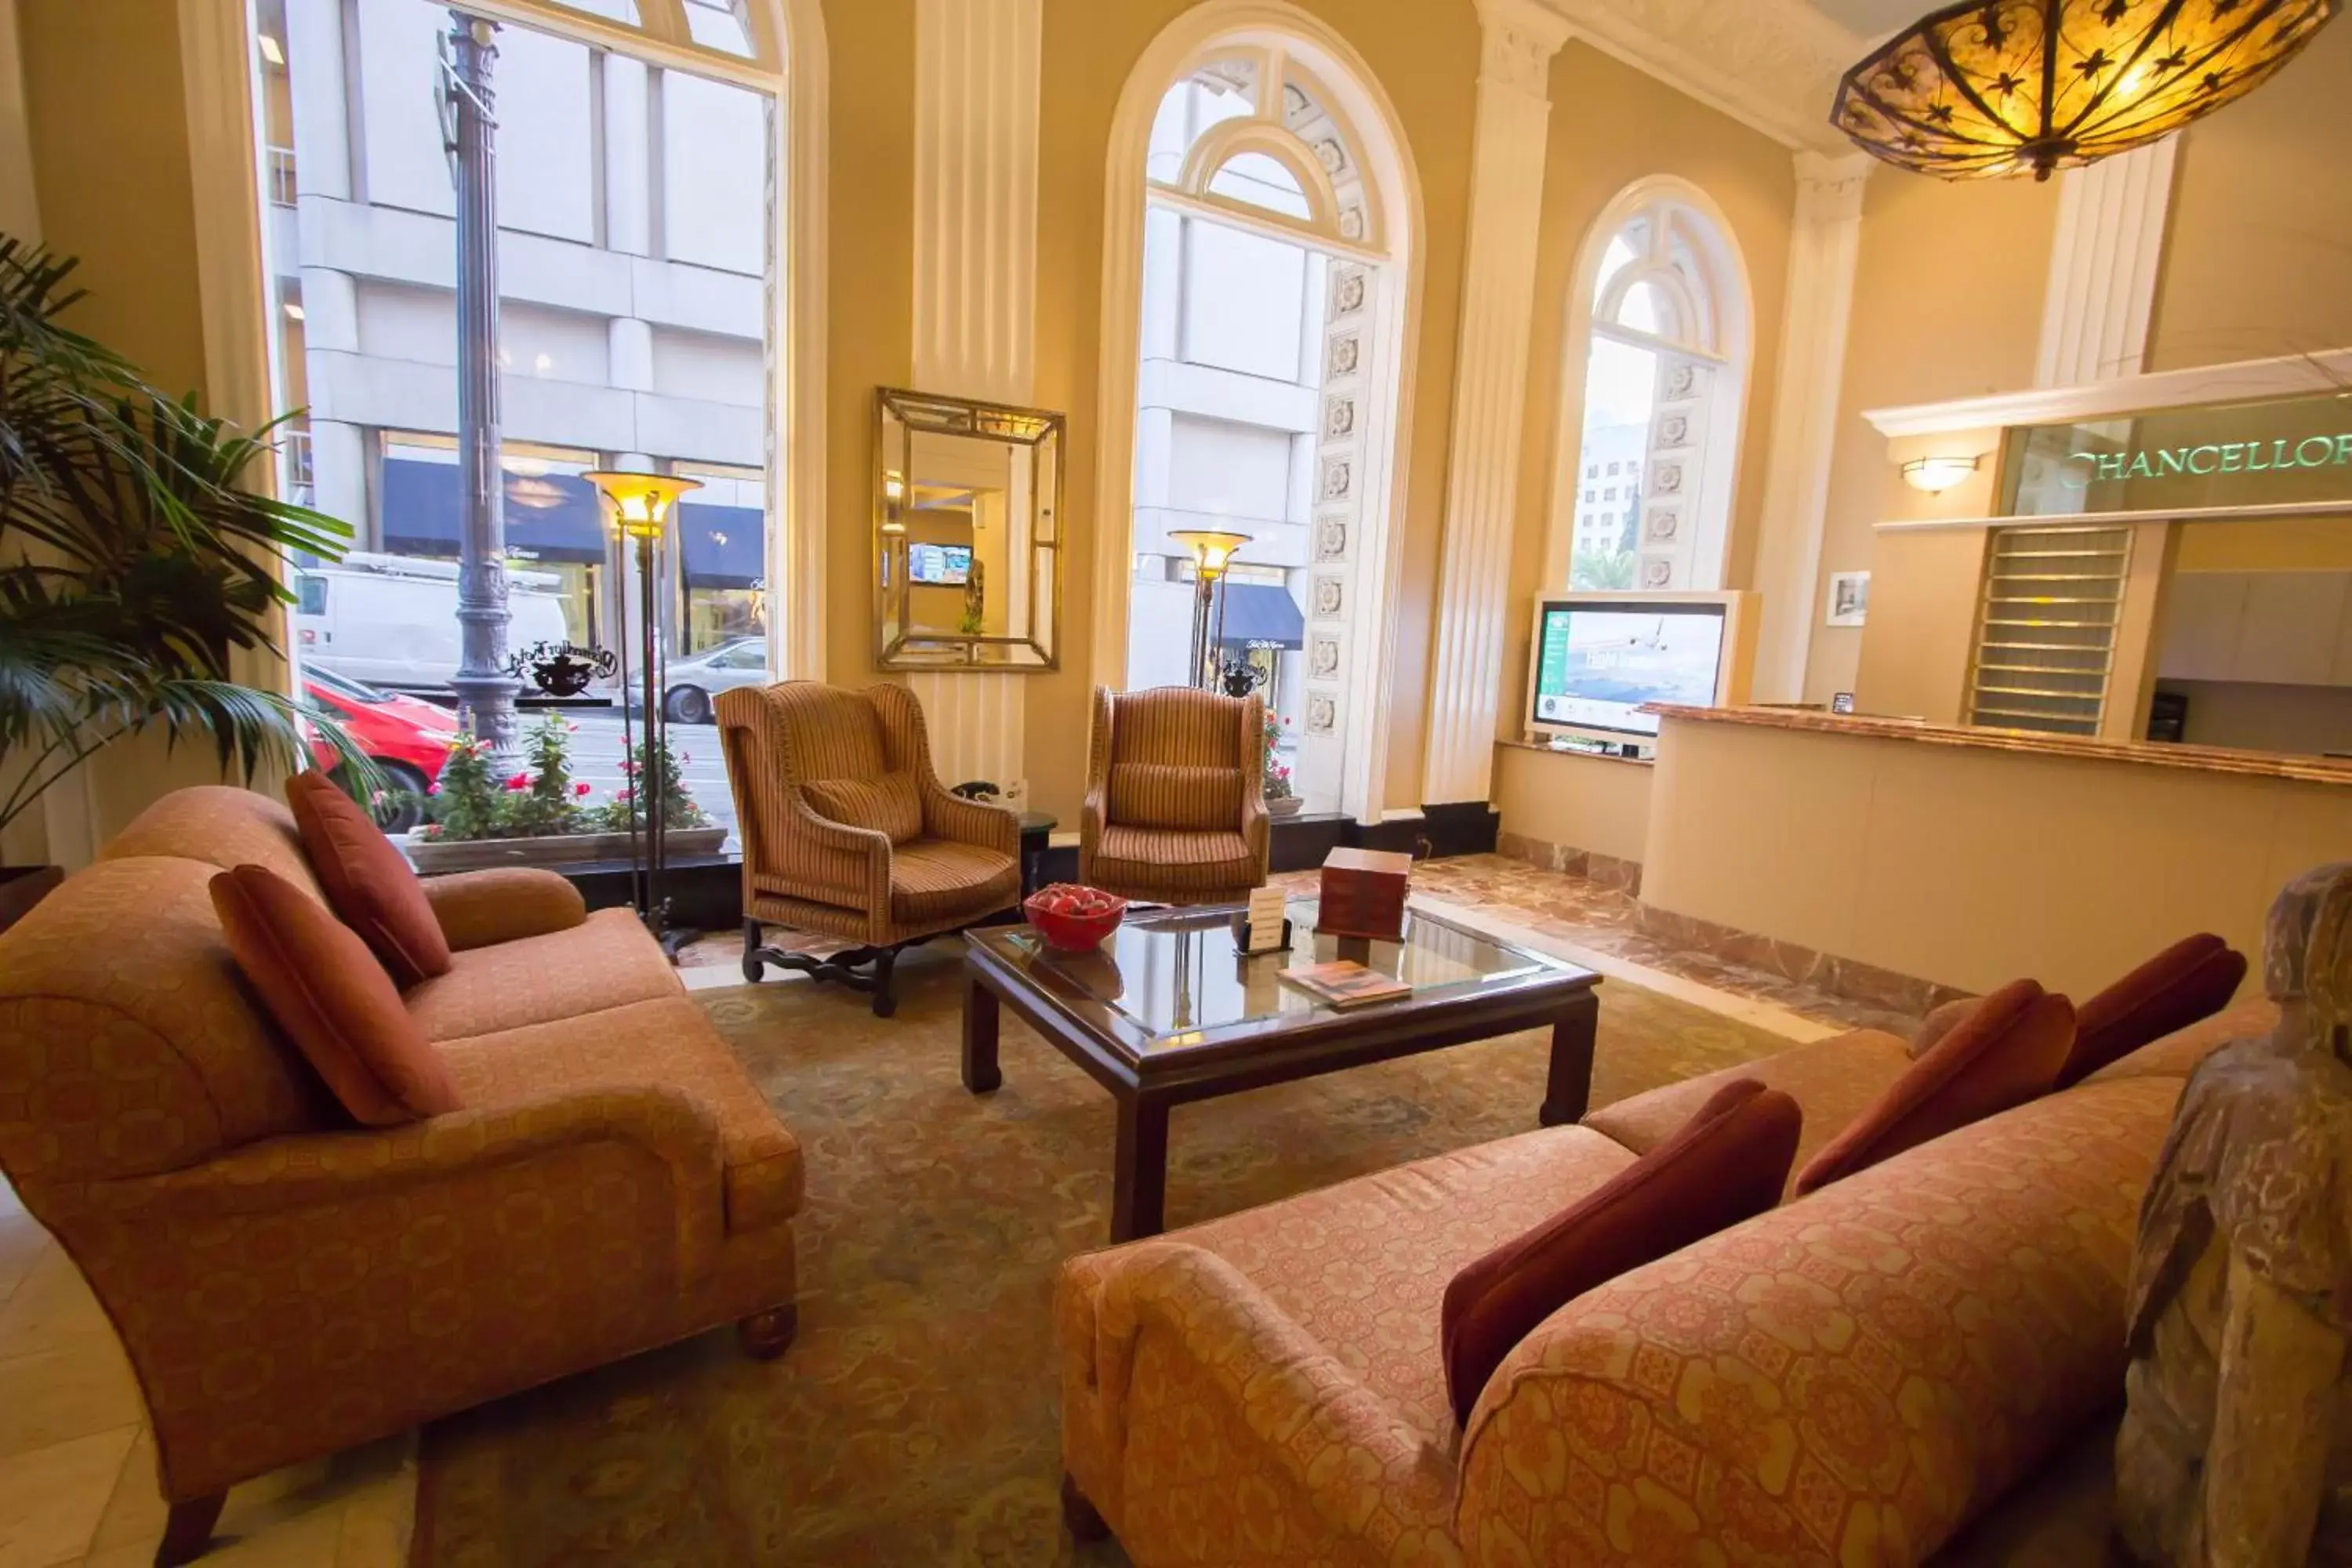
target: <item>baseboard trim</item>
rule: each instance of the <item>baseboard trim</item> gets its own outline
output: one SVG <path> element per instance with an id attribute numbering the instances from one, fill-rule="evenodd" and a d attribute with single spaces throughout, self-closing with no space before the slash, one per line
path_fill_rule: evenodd
<path id="1" fill-rule="evenodd" d="M 1425 804 L 1422 809 L 1423 833 L 1429 844 L 1428 854 L 1433 857 L 1450 857 L 1496 853 L 1500 831 L 1500 814 L 1488 802 Z"/>

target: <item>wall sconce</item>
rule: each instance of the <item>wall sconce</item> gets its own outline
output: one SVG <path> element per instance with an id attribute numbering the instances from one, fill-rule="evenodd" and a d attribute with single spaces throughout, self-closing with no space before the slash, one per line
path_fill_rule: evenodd
<path id="1" fill-rule="evenodd" d="M 1965 481 L 1979 469 L 1980 457 L 1929 456 L 1911 459 L 1902 464 L 1901 472 L 1906 482 L 1915 489 L 1931 494 L 1939 494 Z"/>

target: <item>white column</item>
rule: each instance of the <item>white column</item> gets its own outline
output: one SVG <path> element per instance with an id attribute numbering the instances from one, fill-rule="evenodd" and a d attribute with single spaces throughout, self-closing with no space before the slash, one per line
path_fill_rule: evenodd
<path id="1" fill-rule="evenodd" d="M 603 90 L 604 201 L 605 248 L 640 256 L 651 254 L 653 191 L 648 68 L 642 62 L 615 51 L 603 55 Z"/>
<path id="2" fill-rule="evenodd" d="M 2035 379 L 2039 386 L 2063 386 L 2136 374 L 2143 369 L 2174 181 L 2179 141 L 2175 136 L 2063 174 Z"/>
<path id="3" fill-rule="evenodd" d="M 1864 183 L 1875 163 L 1861 153 L 1833 159 L 1808 153 L 1797 154 L 1798 192 L 1783 310 L 1783 333 L 1775 384 L 1774 411 L 1755 579 L 1763 602 L 1753 692 L 1758 701 L 1802 701 L 1811 640 L 1830 478 L 1860 241 Z"/>
<path id="4" fill-rule="evenodd" d="M 1043 0 L 917 0 L 913 304 L 913 384 L 920 391 L 1015 404 L 1030 402 L 1034 384 L 1038 108 Z M 916 674 L 908 681 L 923 707 L 936 766 L 949 785 L 977 778 L 1009 786 L 1024 778 L 1025 678 L 1001 674 Z"/>
<path id="5" fill-rule="evenodd" d="M 1514 531 L 1548 129 L 1549 62 L 1570 32 L 1563 19 L 1530 0 L 1478 0 L 1484 43 L 1474 137 L 1472 181 L 1430 711 L 1430 742 L 1420 798 L 1434 805 L 1488 799 L 1505 645 L 1508 569 Z"/>

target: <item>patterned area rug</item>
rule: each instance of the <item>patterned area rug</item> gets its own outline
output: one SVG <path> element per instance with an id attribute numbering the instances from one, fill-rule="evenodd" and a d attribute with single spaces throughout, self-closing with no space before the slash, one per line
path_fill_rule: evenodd
<path id="1" fill-rule="evenodd" d="M 793 983 L 708 992 L 698 998 L 807 1152 L 809 1205 L 796 1222 L 803 1268 L 800 1339 L 781 1363 L 761 1365 L 739 1353 L 731 1332 L 713 1333 L 435 1424 L 425 1436 L 414 1561 L 422 1568 L 539 1568 L 547 1564 L 734 1565 L 1122 1564 L 1115 1543 L 1076 1552 L 1060 1528 L 1058 1411 L 1048 1302 L 1056 1265 L 1107 1237 L 1113 1110 L 1106 1093 L 1007 1013 L 1000 1091 L 973 1098 L 959 1083 L 959 944 L 941 942 L 902 961 L 899 1016 L 883 1022 L 842 989 Z M 1168 1206 L 1171 1228 L 1536 1126 L 1548 1037 L 1532 1032 L 1179 1109 L 1172 1117 Z M 1592 1099 L 1597 1105 L 1786 1047 L 1780 1037 L 1616 980 L 1604 984 Z"/>

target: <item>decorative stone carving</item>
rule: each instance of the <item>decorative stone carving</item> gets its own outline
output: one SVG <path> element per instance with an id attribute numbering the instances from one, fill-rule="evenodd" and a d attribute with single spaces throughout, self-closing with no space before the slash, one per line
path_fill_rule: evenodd
<path id="1" fill-rule="evenodd" d="M 1341 517 L 1325 517 L 1318 524 L 1316 557 L 1320 562 L 1336 562 L 1344 560 L 1347 554 L 1349 537 L 1348 521 Z"/>
<path id="2" fill-rule="evenodd" d="M 1654 463 L 1651 469 L 1650 486 L 1652 493 L 1664 495 L 1677 495 L 1682 491 L 1684 476 L 1683 468 L 1679 463 Z"/>
<path id="3" fill-rule="evenodd" d="M 1354 432 L 1356 417 L 1355 403 L 1352 397 L 1334 396 L 1327 399 L 1324 426 L 1325 437 L 1342 439 Z"/>
<path id="4" fill-rule="evenodd" d="M 1333 296 L 1335 315 L 1342 316 L 1355 313 L 1362 309 L 1367 296 L 1367 274 L 1360 268 L 1346 268 L 1339 270 Z"/>
<path id="5" fill-rule="evenodd" d="M 1357 335 L 1352 332 L 1335 336 L 1331 339 L 1328 353 L 1328 374 L 1334 377 L 1349 375 L 1356 373 L 1360 356 L 1360 341 Z"/>
<path id="6" fill-rule="evenodd" d="M 1681 447 L 1688 444 L 1690 421 L 1687 415 L 1673 414 L 1663 416 L 1659 421 L 1656 442 L 1658 447 Z"/>
<path id="7" fill-rule="evenodd" d="M 1352 241 L 1361 241 L 1365 237 L 1367 226 L 1363 209 L 1359 205 L 1349 205 L 1343 208 L 1339 216 L 1339 226 L 1342 237 Z"/>
<path id="8" fill-rule="evenodd" d="M 1550 60 L 1569 35 L 1565 22 L 1540 6 L 1489 1 L 1480 5 L 1483 44 L 1481 66 L 1481 84 L 1501 87 L 1539 100 L 1548 99 Z"/>
<path id="9" fill-rule="evenodd" d="M 1311 693 L 1307 700 L 1306 728 L 1310 734 L 1329 735 L 1335 731 L 1337 722 L 1337 705 L 1335 697 L 1323 693 Z"/>
<path id="10" fill-rule="evenodd" d="M 1673 563 L 1670 557 L 1656 555 L 1644 555 L 1640 563 L 1641 583 L 1644 589 L 1663 589 L 1671 585 L 1673 574 Z"/>
<path id="11" fill-rule="evenodd" d="M 2288 885 L 2272 907 L 2265 934 L 2263 986 L 2281 1012 L 2272 1034 L 2221 1045 L 2189 1075 L 2142 1207 L 2127 1303 L 2126 1414 L 2116 1443 L 2117 1531 L 2144 1563 L 2285 1568 L 2352 1560 L 2352 1521 L 2340 1507 L 2352 1479 L 2352 1228 L 2346 1224 L 2347 1176 L 2352 1173 L 2352 862 L 2313 870 Z"/>
<path id="12" fill-rule="evenodd" d="M 1663 396 L 1668 400 L 1682 400 L 1695 395 L 1698 373 L 1697 368 L 1685 360 L 1670 364 Z"/>
<path id="13" fill-rule="evenodd" d="M 1286 82 L 1284 88 L 1284 99 L 1286 123 L 1294 123 L 1300 119 L 1315 115 L 1318 108 L 1300 87 L 1296 84 Z"/>
<path id="14" fill-rule="evenodd" d="M 1334 619 L 1343 616 L 1345 608 L 1345 581 L 1340 575 L 1318 574 L 1314 580 L 1311 605 L 1312 614 L 1318 618 Z"/>
<path id="15" fill-rule="evenodd" d="M 1327 136 L 1316 142 L 1314 150 L 1319 163 L 1335 179 L 1341 175 L 1348 164 L 1346 151 L 1336 136 Z"/>
<path id="16" fill-rule="evenodd" d="M 1330 457 L 1324 459 L 1321 492 L 1323 499 L 1334 500 L 1346 499 L 1350 495 L 1352 487 L 1352 463 L 1346 457 Z"/>
<path id="17" fill-rule="evenodd" d="M 1679 513 L 1673 509 L 1653 509 L 1647 512 L 1643 520 L 1643 536 L 1650 542 L 1670 545 L 1678 538 L 1679 525 Z"/>
<path id="18" fill-rule="evenodd" d="M 1311 678 L 1320 679 L 1338 679 L 1340 667 L 1340 645 L 1338 637 L 1318 634 L 1310 640 L 1309 671 Z"/>

